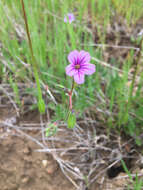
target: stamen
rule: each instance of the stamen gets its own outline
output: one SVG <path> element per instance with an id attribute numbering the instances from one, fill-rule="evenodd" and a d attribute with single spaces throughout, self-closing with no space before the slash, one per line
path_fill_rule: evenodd
<path id="1" fill-rule="evenodd" d="M 79 69 L 80 67 L 80 65 L 78 63 L 76 66 L 75 64 L 75 69 Z"/>

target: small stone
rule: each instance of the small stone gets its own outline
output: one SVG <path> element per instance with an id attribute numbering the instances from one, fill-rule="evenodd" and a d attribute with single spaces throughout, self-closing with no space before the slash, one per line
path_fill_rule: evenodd
<path id="1" fill-rule="evenodd" d="M 46 169 L 47 173 L 50 174 L 51 174 L 55 173 L 58 168 L 58 164 L 56 162 L 54 163 L 48 164 L 47 168 Z"/>
<path id="2" fill-rule="evenodd" d="M 23 153 L 27 155 L 28 155 L 32 152 L 31 151 L 29 147 L 27 147 L 23 149 Z"/>
<path id="3" fill-rule="evenodd" d="M 46 160 L 42 160 L 42 163 L 45 168 L 47 167 L 48 163 L 48 161 Z"/>
<path id="4" fill-rule="evenodd" d="M 23 182 L 24 184 L 29 182 L 29 180 L 30 180 L 28 176 L 26 178 L 25 176 L 22 180 L 22 184 Z"/>

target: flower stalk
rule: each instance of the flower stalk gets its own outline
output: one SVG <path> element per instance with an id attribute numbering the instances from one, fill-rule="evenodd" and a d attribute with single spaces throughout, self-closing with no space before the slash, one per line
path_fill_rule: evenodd
<path id="1" fill-rule="evenodd" d="M 42 97 L 42 93 L 40 85 L 38 70 L 38 65 L 34 56 L 33 50 L 32 43 L 29 30 L 27 19 L 26 13 L 25 9 L 24 2 L 25 1 L 21 0 L 23 14 L 26 30 L 27 35 L 28 39 L 28 42 L 31 54 L 32 62 L 33 70 L 34 72 L 34 76 L 36 81 L 38 93 L 38 106 L 40 113 L 44 113 L 45 111 L 45 105 L 44 101 Z"/>
<path id="2" fill-rule="evenodd" d="M 73 90 L 75 86 L 75 83 L 73 79 L 72 86 L 72 87 L 69 93 L 69 110 L 72 111 L 72 98 Z"/>
<path id="3" fill-rule="evenodd" d="M 83 50 L 79 51 L 75 50 L 71 52 L 70 52 L 68 56 L 68 61 L 71 63 L 67 66 L 66 67 L 66 74 L 71 77 L 73 78 L 72 86 L 70 92 L 68 92 L 69 98 L 69 109 L 68 111 L 66 121 L 67 119 L 68 128 L 74 128 L 74 127 L 76 123 L 76 115 L 73 110 L 72 103 L 72 96 L 74 88 L 76 84 L 83 84 L 84 82 L 84 76 L 87 75 L 92 75 L 95 71 L 96 70 L 95 65 L 91 64 L 90 61 L 91 58 L 89 53 Z"/>

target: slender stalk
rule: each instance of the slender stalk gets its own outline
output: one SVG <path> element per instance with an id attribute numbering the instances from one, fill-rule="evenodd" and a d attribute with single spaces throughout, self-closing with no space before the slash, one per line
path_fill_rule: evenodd
<path id="1" fill-rule="evenodd" d="M 73 78 L 72 85 L 70 92 L 68 93 L 69 97 L 69 108 L 67 113 L 66 120 L 67 120 L 69 116 L 72 111 L 73 106 L 72 105 L 72 96 L 73 90 L 75 86 L 75 83 Z"/>
<path id="2" fill-rule="evenodd" d="M 75 86 L 75 83 L 73 78 L 72 87 L 69 93 L 69 110 L 73 111 L 72 110 L 72 96 L 73 90 Z"/>
<path id="3" fill-rule="evenodd" d="M 32 57 L 32 60 L 33 58 L 35 62 L 35 59 L 34 57 L 32 44 L 30 34 L 28 25 L 26 13 L 25 9 L 24 2 L 25 1 L 21 0 L 22 7 L 24 19 L 26 28 L 27 38 L 28 36 L 29 45 Z M 34 62 L 33 62 L 34 65 L 36 63 Z"/>
<path id="4" fill-rule="evenodd" d="M 34 74 L 35 79 L 36 81 L 38 93 L 38 103 L 39 111 L 42 113 L 46 112 L 45 111 L 45 104 L 43 99 L 42 98 L 42 93 L 40 85 L 38 70 L 38 65 L 34 56 L 33 50 L 32 43 L 29 30 L 27 19 L 26 13 L 25 9 L 24 2 L 25 1 L 21 0 L 22 8 L 24 19 L 26 30 L 27 35 L 28 39 L 28 42 L 31 54 L 32 59 L 32 63 Z"/>

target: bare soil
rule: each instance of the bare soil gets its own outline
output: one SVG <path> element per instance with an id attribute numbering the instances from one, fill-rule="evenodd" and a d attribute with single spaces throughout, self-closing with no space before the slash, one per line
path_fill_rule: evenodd
<path id="1" fill-rule="evenodd" d="M 60 170 L 57 164 L 49 154 L 45 154 L 33 151 L 38 148 L 36 144 L 31 141 L 27 140 L 27 139 L 16 136 L 10 136 L 6 138 L 0 141 L 0 147 L 1 152 L 0 157 L 0 190 L 65 190 L 69 189 L 74 190 L 74 188 L 72 184 L 68 181 Z"/>
<path id="2" fill-rule="evenodd" d="M 8 129 L 1 126 L 0 131 L 0 186 L 0 190 L 66 190 L 68 189 L 73 190 L 75 189 L 71 183 L 66 178 L 59 168 L 57 163 L 50 154 L 36 152 L 35 150 L 39 148 L 37 144 L 18 134 L 13 130 Z M 7 119 L 12 117 L 13 113 L 11 109 L 7 110 L 8 109 L 0 109 L 0 121 L 2 121 L 7 118 Z M 32 118 L 35 114 L 33 111 Z M 37 120 L 37 118 L 34 119 Z"/>
<path id="3" fill-rule="evenodd" d="M 34 122 L 38 122 L 40 118 L 37 112 L 32 112 L 22 117 L 16 121 L 11 119 L 14 118 L 15 114 L 12 109 L 0 109 L 0 190 L 69 190 L 76 190 L 75 186 L 66 178 L 61 169 L 58 163 L 54 160 L 52 155 L 48 153 L 40 152 L 35 151 L 40 148 L 37 144 L 23 135 L 19 133 L 15 130 L 1 125 L 4 120 L 8 122 L 16 123 L 16 125 L 20 122 L 24 123 Z M 109 170 L 104 172 L 105 166 L 108 167 L 108 162 L 97 169 L 96 175 L 103 170 L 103 172 L 95 181 L 91 186 L 86 188 L 81 186 L 80 190 L 125 190 L 128 183 L 130 183 L 129 179 L 127 175 L 123 170 L 120 165 L 115 166 Z M 130 167 L 133 173 L 137 172 L 141 174 L 143 173 L 142 169 L 139 167 L 135 161 L 133 161 Z M 38 138 L 39 131 L 28 131 L 29 136 L 34 136 Z M 84 170 L 88 166 L 91 161 L 89 160 L 82 166 Z M 71 158 L 66 156 L 65 160 Z M 128 145 L 125 149 L 129 149 Z M 10 117 L 11 121 L 8 121 Z M 76 157 L 72 159 L 77 159 Z M 60 147 L 61 145 L 57 145 Z"/>

